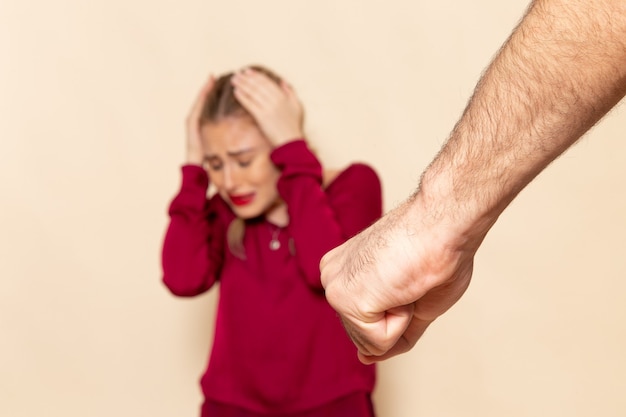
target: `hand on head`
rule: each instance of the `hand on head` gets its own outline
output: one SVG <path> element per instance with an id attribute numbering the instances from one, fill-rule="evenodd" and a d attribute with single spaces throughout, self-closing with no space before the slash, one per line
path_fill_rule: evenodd
<path id="1" fill-rule="evenodd" d="M 276 81 L 260 70 L 249 68 L 245 68 L 231 76 L 229 81 L 222 77 L 217 80 L 212 74 L 199 91 L 186 120 L 187 140 L 187 164 L 201 164 L 204 158 L 201 139 L 200 126 L 204 107 L 214 87 L 223 86 L 223 81 L 229 82 L 232 88 L 229 93 L 222 90 L 218 93 L 220 101 L 224 95 L 233 94 L 238 103 L 236 107 L 243 109 L 252 117 L 265 136 L 273 146 L 279 146 L 291 140 L 303 137 L 304 109 L 292 87 L 284 81 Z M 228 117 L 231 113 L 221 114 L 211 114 L 218 108 L 213 105 L 214 109 L 209 111 L 209 119 L 216 117 Z M 237 115 L 236 111 L 231 107 L 232 115 Z"/>
<path id="2" fill-rule="evenodd" d="M 294 139 L 303 137 L 303 108 L 293 88 L 284 81 L 280 81 L 280 85 L 261 72 L 250 68 L 246 68 L 232 75 L 232 84 L 235 89 L 235 96 L 239 102 L 253 117 L 267 138 L 271 141 L 275 147 Z"/>
<path id="3" fill-rule="evenodd" d="M 198 93 L 196 98 L 188 114 L 186 121 L 187 151 L 187 163 L 190 164 L 201 165 L 203 161 L 204 156 L 201 139 L 200 126 L 200 116 L 207 96 L 212 89 L 215 83 L 215 77 L 211 74 Z"/>

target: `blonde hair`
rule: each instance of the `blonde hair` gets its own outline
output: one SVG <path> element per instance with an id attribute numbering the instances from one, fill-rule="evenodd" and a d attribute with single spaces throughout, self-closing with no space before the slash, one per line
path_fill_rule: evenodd
<path id="1" fill-rule="evenodd" d="M 237 217 L 229 224 L 227 231 L 227 235 L 226 236 L 229 249 L 234 256 L 245 261 L 246 257 L 245 248 L 243 244 L 243 240 L 245 233 L 245 223 L 244 219 Z"/>

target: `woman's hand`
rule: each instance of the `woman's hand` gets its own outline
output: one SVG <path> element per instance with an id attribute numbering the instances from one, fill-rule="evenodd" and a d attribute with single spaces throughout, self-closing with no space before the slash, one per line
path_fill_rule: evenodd
<path id="1" fill-rule="evenodd" d="M 186 155 L 186 164 L 202 165 L 204 157 L 204 154 L 201 141 L 200 129 L 200 125 L 199 121 L 203 106 L 207 96 L 212 89 L 215 81 L 215 79 L 212 74 L 202 87 L 198 94 L 188 115 L 186 121 L 187 150 Z"/>
<path id="2" fill-rule="evenodd" d="M 280 86 L 264 74 L 249 68 L 246 68 L 232 76 L 232 83 L 235 89 L 235 96 L 240 103 L 253 117 L 267 138 L 271 141 L 274 146 L 279 146 L 291 140 L 303 137 L 303 122 L 304 110 L 293 88 L 283 81 Z"/>

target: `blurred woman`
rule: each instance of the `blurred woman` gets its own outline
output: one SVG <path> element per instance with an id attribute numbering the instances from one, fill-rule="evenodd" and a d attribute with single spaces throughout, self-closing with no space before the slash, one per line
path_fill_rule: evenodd
<path id="1" fill-rule="evenodd" d="M 303 133 L 303 108 L 293 88 L 268 69 L 257 66 L 209 79 L 201 90 L 187 119 L 187 159 L 182 168 L 182 186 L 169 207 L 170 222 L 164 240 L 162 257 L 163 281 L 173 294 L 186 297 L 199 295 L 219 282 L 219 300 L 213 345 L 207 369 L 200 382 L 205 399 L 201 417 L 228 416 L 370 417 L 374 415 L 371 397 L 375 382 L 375 367 L 359 362 L 354 348 L 335 313 L 326 301 L 320 281 L 319 262 L 324 254 L 374 222 L 382 213 L 381 185 L 377 174 L 367 164 L 355 163 L 340 171 L 323 171 L 319 160 L 309 148 Z M 208 185 L 214 186 L 215 194 L 207 196 Z"/>

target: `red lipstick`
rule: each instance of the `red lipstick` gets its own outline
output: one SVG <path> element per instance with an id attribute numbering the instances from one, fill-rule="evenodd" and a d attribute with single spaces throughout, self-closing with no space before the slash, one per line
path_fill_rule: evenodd
<path id="1" fill-rule="evenodd" d="M 229 197 L 232 203 L 237 206 L 243 206 L 249 204 L 254 198 L 254 194 L 248 194 L 246 195 L 229 195 Z"/>

